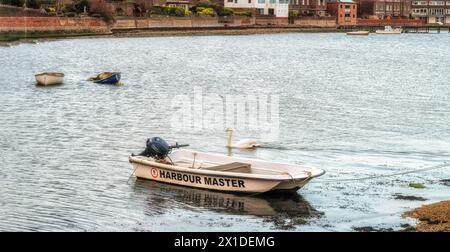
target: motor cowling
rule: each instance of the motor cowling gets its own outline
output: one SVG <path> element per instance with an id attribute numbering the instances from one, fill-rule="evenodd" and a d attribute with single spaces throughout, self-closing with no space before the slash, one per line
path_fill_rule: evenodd
<path id="1" fill-rule="evenodd" d="M 146 149 L 141 153 L 138 155 L 143 156 L 150 157 L 158 159 L 163 159 L 169 154 L 170 154 L 172 148 L 166 141 L 159 137 L 155 137 L 147 139 L 146 145 Z"/>
<path id="2" fill-rule="evenodd" d="M 155 159 L 164 159 L 171 153 L 172 149 L 173 149 L 190 146 L 187 144 L 181 144 L 183 145 L 178 144 L 178 142 L 174 145 L 170 145 L 163 139 L 159 137 L 155 137 L 147 139 L 146 145 L 146 149 L 138 155 L 140 156 L 151 157 Z M 134 156 L 134 154 L 131 155 Z"/>

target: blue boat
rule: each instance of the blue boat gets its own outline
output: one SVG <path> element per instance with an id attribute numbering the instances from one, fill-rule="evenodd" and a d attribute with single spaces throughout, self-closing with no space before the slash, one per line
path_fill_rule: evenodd
<path id="1" fill-rule="evenodd" d="M 121 78 L 121 73 L 119 72 L 104 72 L 91 79 L 94 83 L 103 84 L 114 84 L 114 85 L 119 83 Z"/>

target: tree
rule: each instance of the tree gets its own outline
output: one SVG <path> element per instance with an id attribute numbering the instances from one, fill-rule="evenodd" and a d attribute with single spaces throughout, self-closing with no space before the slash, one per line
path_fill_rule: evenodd
<path id="1" fill-rule="evenodd" d="M 40 3 L 36 0 L 27 0 L 26 2 L 25 0 L 26 7 L 35 9 L 39 9 L 40 7 Z"/>
<path id="2" fill-rule="evenodd" d="M 0 0 L 0 3 L 3 4 L 15 6 L 22 7 L 24 4 L 24 0 Z"/>

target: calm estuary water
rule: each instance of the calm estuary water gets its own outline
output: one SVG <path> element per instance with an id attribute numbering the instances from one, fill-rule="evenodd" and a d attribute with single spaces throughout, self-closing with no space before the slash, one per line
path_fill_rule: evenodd
<path id="1" fill-rule="evenodd" d="M 340 34 L 292 34 L 230 36 L 72 39 L 0 48 L 0 231 L 7 231 L 262 231 L 285 230 L 312 231 L 350 231 L 357 227 L 368 226 L 397 229 L 413 220 L 401 218 L 401 213 L 419 205 L 450 198 L 450 187 L 440 180 L 450 179 L 449 168 L 375 179 L 351 181 L 345 180 L 398 173 L 442 165 L 449 161 L 450 143 L 450 34 L 445 34 L 351 37 Z M 293 195 L 262 195 L 254 197 L 199 190 L 128 178 L 132 170 L 127 158 L 130 153 L 142 151 L 147 137 L 160 136 L 172 142 L 188 143 L 196 150 L 227 154 L 225 129 L 212 131 L 178 132 L 171 129 L 170 119 L 176 107 L 171 105 L 175 94 L 193 95 L 194 86 L 200 87 L 204 94 L 279 94 L 280 138 L 255 151 L 233 150 L 232 155 L 316 166 L 328 172 Z M 35 86 L 33 74 L 43 71 L 63 71 L 66 75 L 65 85 L 44 88 Z M 121 70 L 124 86 L 102 86 L 85 81 L 90 75 L 109 70 Z M 255 131 L 235 130 L 236 139 L 261 137 Z M 422 197 L 427 201 L 398 200 L 398 195 Z M 424 183 L 426 189 L 415 189 L 408 186 L 410 182 Z"/>

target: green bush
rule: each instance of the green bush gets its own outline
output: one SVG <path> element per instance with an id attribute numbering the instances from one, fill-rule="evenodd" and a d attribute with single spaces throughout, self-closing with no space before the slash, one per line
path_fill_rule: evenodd
<path id="1" fill-rule="evenodd" d="M 180 16 L 178 17 L 185 16 L 185 12 L 186 12 L 184 8 L 180 7 L 177 7 L 175 11 L 175 16 Z"/>
<path id="2" fill-rule="evenodd" d="M 88 0 L 78 0 L 73 3 L 63 7 L 63 12 L 73 12 L 78 14 L 84 12 L 84 8 L 86 5 L 86 10 L 88 13 L 90 9 L 90 5 Z"/>
<path id="3" fill-rule="evenodd" d="M 183 16 L 187 15 L 187 11 L 184 8 L 180 7 L 162 6 L 155 6 L 151 8 L 150 13 L 151 14 L 157 15 L 176 16 Z"/>
<path id="4" fill-rule="evenodd" d="M 289 17 L 290 17 L 294 18 L 299 16 L 299 12 L 296 10 L 293 10 L 289 11 Z"/>
<path id="5" fill-rule="evenodd" d="M 206 8 L 200 7 L 201 8 L 197 8 L 197 14 L 203 16 L 214 16 L 215 14 L 215 13 L 214 9 L 210 8 Z"/>
<path id="6" fill-rule="evenodd" d="M 89 12 L 90 6 L 90 4 L 88 0 L 80 0 L 76 2 L 75 2 L 74 6 L 77 11 L 77 13 L 81 13 L 84 12 L 84 8 L 86 7 L 86 11 Z"/>
<path id="7" fill-rule="evenodd" d="M 222 12 L 224 8 L 223 6 L 217 5 L 207 0 L 201 0 L 195 5 L 190 8 L 191 11 L 198 14 L 199 15 L 209 15 L 213 16 Z M 222 14 L 225 16 L 227 11 L 226 11 Z M 207 10 L 205 12 L 205 9 L 209 9 Z M 214 13 L 211 13 L 211 9 L 212 11 Z"/>
<path id="8" fill-rule="evenodd" d="M 219 17 L 220 16 L 229 16 L 233 15 L 233 10 L 230 8 L 228 8 L 224 7 L 226 8 L 221 7 L 218 11 L 216 9 L 216 11 Z"/>

